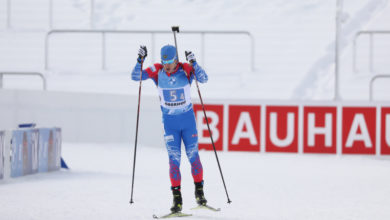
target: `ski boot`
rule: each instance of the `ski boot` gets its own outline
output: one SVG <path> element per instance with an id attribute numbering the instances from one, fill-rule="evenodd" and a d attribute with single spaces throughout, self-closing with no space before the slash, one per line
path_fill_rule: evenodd
<path id="1" fill-rule="evenodd" d="M 207 200 L 205 198 L 203 188 L 203 181 L 199 182 L 195 182 L 195 196 L 197 204 L 200 205 L 205 206 L 207 204 Z"/>
<path id="2" fill-rule="evenodd" d="M 170 210 L 171 210 L 172 213 L 176 213 L 181 212 L 182 208 L 182 197 L 180 189 L 180 186 L 176 186 L 178 187 L 171 187 L 173 195 L 173 204 Z"/>

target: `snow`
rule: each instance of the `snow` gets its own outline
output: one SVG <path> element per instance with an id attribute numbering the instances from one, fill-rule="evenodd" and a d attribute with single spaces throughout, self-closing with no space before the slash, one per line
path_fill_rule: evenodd
<path id="1" fill-rule="evenodd" d="M 232 152 L 219 152 L 218 154 L 230 199 L 232 203 L 228 204 L 213 151 L 201 151 L 200 154 L 204 169 L 205 193 L 210 205 L 221 208 L 222 212 L 212 212 L 204 210 L 189 210 L 196 205 L 193 193 L 194 187 L 189 165 L 184 153 L 181 166 L 182 178 L 182 190 L 184 202 L 183 211 L 195 214 L 188 219 L 309 219 L 389 219 L 388 204 L 390 204 L 390 175 L 390 159 L 364 156 L 309 155 Z M 131 185 L 133 149 L 132 144 L 64 143 L 62 156 L 72 169 L 15 178 L 0 182 L 0 213 L 1 219 L 54 219 L 58 220 L 79 219 L 152 219 L 152 214 L 166 214 L 172 203 L 168 170 L 168 157 L 164 147 L 154 147 L 139 145 L 137 153 L 133 205 L 129 205 Z"/>
<path id="2" fill-rule="evenodd" d="M 7 16 L 0 17 L 0 49 L 5 52 L 0 53 L 0 70 L 36 71 L 43 72 L 48 79 L 48 91 L 64 91 L 96 93 L 103 91 L 107 93 L 132 95 L 137 94 L 137 85 L 129 80 L 129 72 L 135 63 L 138 45 L 147 45 L 150 50 L 150 54 L 145 63 L 145 68 L 153 61 L 158 62 L 159 48 L 168 43 L 173 44 L 173 38 L 171 34 L 156 35 L 155 49 L 152 51 L 152 43 L 150 34 L 107 35 L 106 62 L 107 70 L 102 70 L 101 37 L 97 34 L 72 34 L 54 35 L 50 37 L 49 70 L 44 68 L 44 42 L 47 31 L 51 29 L 63 29 L 160 30 L 169 31 L 172 25 L 179 25 L 182 31 L 211 30 L 250 31 L 255 41 L 255 71 L 250 69 L 250 42 L 246 35 L 205 35 L 205 53 L 201 52 L 201 35 L 178 34 L 178 40 L 180 60 L 184 61 L 184 50 L 193 50 L 197 58 L 209 74 L 209 86 L 204 88 L 207 97 L 214 98 L 228 97 L 237 99 L 320 100 L 332 100 L 334 95 L 334 54 L 336 1 L 303 0 L 298 2 L 284 0 L 272 1 L 261 0 L 229 1 L 182 0 L 168 1 L 129 1 L 117 0 L 107 1 L 95 0 L 93 11 L 90 7 L 91 0 L 53 1 L 53 15 L 50 23 L 48 1 L 40 0 L 33 1 L 19 0 L 12 2 L 10 27 L 7 27 Z M 388 29 L 388 11 L 390 7 L 387 0 L 343 0 L 343 19 L 340 50 L 340 92 L 343 100 L 368 100 L 368 87 L 371 74 L 356 75 L 351 68 L 353 35 L 359 30 Z M 7 89 L 21 88 L 40 89 L 40 82 L 33 77 L 25 77 L 23 81 L 19 77 L 5 76 L 4 85 Z M 375 42 L 375 57 L 379 51 L 380 59 L 375 61 L 381 71 L 390 69 L 387 60 L 389 47 L 378 38 Z M 375 97 L 389 101 L 389 92 L 384 79 L 376 86 Z M 145 89 L 144 95 L 155 95 L 155 90 Z M 152 83 L 145 83 L 146 88 L 153 87 Z M 6 0 L 0 0 L 1 4 L 6 6 Z"/>
<path id="3" fill-rule="evenodd" d="M 178 41 L 182 61 L 185 49 L 192 49 L 200 62 L 209 74 L 209 83 L 201 86 L 202 96 L 211 99 L 229 98 L 234 99 L 266 99 L 275 100 L 308 99 L 329 100 L 333 99 L 334 79 L 334 69 L 335 1 L 305 0 L 297 1 L 283 0 L 244 0 L 240 1 L 174 0 L 95 1 L 94 20 L 90 22 L 89 0 L 53 1 L 53 24 L 49 20 L 47 0 L 0 0 L 0 71 L 36 71 L 44 73 L 48 81 L 48 91 L 59 91 L 137 95 L 138 83 L 130 81 L 130 70 L 135 63 L 137 49 L 140 44 L 151 46 L 150 35 L 124 36 L 107 36 L 107 70 L 101 70 L 101 63 L 99 37 L 65 36 L 53 38 L 53 55 L 50 59 L 51 70 L 44 70 L 44 40 L 48 29 L 70 29 L 157 30 L 169 30 L 172 25 L 179 25 L 182 30 L 239 30 L 250 31 L 255 39 L 255 71 L 250 71 L 249 42 L 247 36 L 206 36 L 207 51 L 204 58 L 200 50 L 200 37 L 178 34 Z M 205 193 L 210 205 L 221 208 L 222 212 L 214 213 L 203 210 L 191 211 L 195 204 L 192 179 L 185 153 L 182 159 L 182 190 L 184 198 L 184 211 L 195 214 L 188 219 L 355 219 L 390 219 L 388 208 L 390 201 L 390 161 L 388 157 L 364 156 L 222 152 L 218 153 L 232 205 L 228 203 L 213 152 L 201 151 L 205 180 Z M 0 219 L 67 219 L 151 219 L 152 214 L 166 214 L 172 202 L 168 172 L 168 158 L 164 146 L 146 146 L 140 142 L 138 147 L 133 205 L 129 204 L 130 197 L 133 149 L 133 144 L 117 144 L 71 143 L 65 142 L 62 155 L 71 169 L 33 175 L 0 181 Z M 341 47 L 341 95 L 344 100 L 367 100 L 370 73 L 356 74 L 352 71 L 352 39 L 356 31 L 364 29 L 389 29 L 390 7 L 387 0 L 344 0 L 344 19 Z M 34 77 L 4 76 L 4 88 L 9 89 L 41 89 L 41 81 Z M 388 45 L 378 43 L 381 69 L 390 70 L 386 58 L 389 54 Z M 387 81 L 380 81 L 376 91 L 377 96 L 389 101 L 390 93 Z M 143 85 L 143 95 L 157 97 L 154 85 L 149 81 Z M 171 35 L 157 36 L 156 48 L 167 43 L 174 43 Z M 6 2 L 12 2 L 12 14 L 9 28 L 7 23 Z M 158 50 L 154 56 L 150 55 L 145 65 L 151 64 L 151 59 L 158 60 Z"/>

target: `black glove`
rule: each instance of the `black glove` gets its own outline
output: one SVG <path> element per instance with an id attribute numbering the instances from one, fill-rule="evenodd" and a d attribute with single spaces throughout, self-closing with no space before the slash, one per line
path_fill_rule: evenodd
<path id="1" fill-rule="evenodd" d="M 137 59 L 140 64 L 147 56 L 147 50 L 146 46 L 140 46 L 140 48 L 138 52 L 138 59 Z"/>
<path id="2" fill-rule="evenodd" d="M 195 55 L 190 51 L 185 51 L 186 60 L 190 62 L 191 63 L 195 63 L 196 61 Z"/>

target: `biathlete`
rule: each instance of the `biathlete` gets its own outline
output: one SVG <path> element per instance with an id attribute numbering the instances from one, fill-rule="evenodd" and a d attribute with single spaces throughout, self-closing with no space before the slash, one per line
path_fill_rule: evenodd
<path id="1" fill-rule="evenodd" d="M 195 186 L 195 196 L 196 202 L 200 205 L 206 205 L 207 201 L 205 198 L 203 188 L 204 183 L 203 178 L 203 169 L 198 152 L 198 136 L 194 112 L 190 94 L 190 86 L 195 77 L 201 83 L 207 82 L 208 78 L 207 74 L 197 63 L 194 54 L 190 51 L 185 51 L 186 59 L 191 63 L 182 63 L 178 61 L 177 51 L 175 47 L 171 45 L 167 45 L 161 48 L 161 63 L 156 63 L 142 71 L 142 77 L 140 73 L 141 69 L 141 64 L 147 56 L 147 47 L 141 46 L 139 50 L 137 62 L 132 72 L 132 80 L 136 81 L 150 79 L 156 84 L 159 94 L 162 113 L 162 120 L 165 132 L 164 137 L 169 159 L 169 171 L 171 184 L 171 188 L 173 195 L 173 204 L 170 211 L 174 213 L 182 211 L 181 178 L 180 170 L 181 150 L 181 139 L 185 146 L 186 154 L 191 165 L 191 170 Z"/>

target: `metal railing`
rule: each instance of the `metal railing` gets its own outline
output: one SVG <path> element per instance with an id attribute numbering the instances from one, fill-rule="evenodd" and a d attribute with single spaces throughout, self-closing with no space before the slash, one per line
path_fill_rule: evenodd
<path id="1" fill-rule="evenodd" d="M 7 0 L 6 4 L 7 12 L 7 28 L 11 28 L 11 0 Z"/>
<path id="2" fill-rule="evenodd" d="M 11 0 L 7 0 L 6 3 L 7 19 L 6 17 L 7 28 L 10 29 L 12 28 L 11 13 L 12 8 L 12 4 Z M 90 11 L 89 17 L 90 28 L 94 28 L 94 14 L 95 4 L 95 0 L 90 0 L 90 5 L 89 3 Z M 49 0 L 49 9 L 48 13 L 49 21 L 49 29 L 52 29 L 53 27 L 53 0 Z"/>
<path id="3" fill-rule="evenodd" d="M 353 42 L 353 69 L 354 73 L 358 73 L 359 72 L 356 65 L 357 64 L 356 57 L 357 56 L 356 54 L 357 38 L 362 35 L 368 34 L 369 36 L 369 71 L 372 73 L 376 72 L 375 71 L 373 64 L 374 56 L 373 49 L 373 45 L 374 39 L 373 35 L 384 34 L 390 34 L 390 30 L 374 30 L 370 31 L 360 31 L 355 34 Z"/>
<path id="4" fill-rule="evenodd" d="M 379 74 L 381 75 L 376 75 L 371 78 L 369 86 L 369 100 L 372 101 L 373 99 L 373 85 L 374 81 L 380 78 L 390 78 L 390 75 Z"/>
<path id="5" fill-rule="evenodd" d="M 151 34 L 151 42 L 152 46 L 151 51 L 151 55 L 152 59 L 154 58 L 155 44 L 155 34 L 169 34 L 173 32 L 169 31 L 146 30 L 52 30 L 47 33 L 45 40 L 45 69 L 48 70 L 49 68 L 49 37 L 55 34 L 66 33 L 96 33 L 102 35 L 102 45 L 101 43 L 102 51 L 102 69 L 105 70 L 106 68 L 106 34 Z M 201 34 L 201 55 L 204 62 L 205 52 L 205 34 L 223 34 L 227 35 L 236 34 L 240 34 L 247 35 L 250 39 L 251 71 L 255 71 L 255 43 L 253 35 L 247 31 L 199 31 L 195 30 L 191 31 L 180 31 L 180 34 Z"/>
<path id="6" fill-rule="evenodd" d="M 42 79 L 43 83 L 43 90 L 47 90 L 47 82 L 45 77 L 42 73 L 36 72 L 0 72 L 0 89 L 3 89 L 3 76 L 6 75 L 36 75 L 40 77 Z"/>

